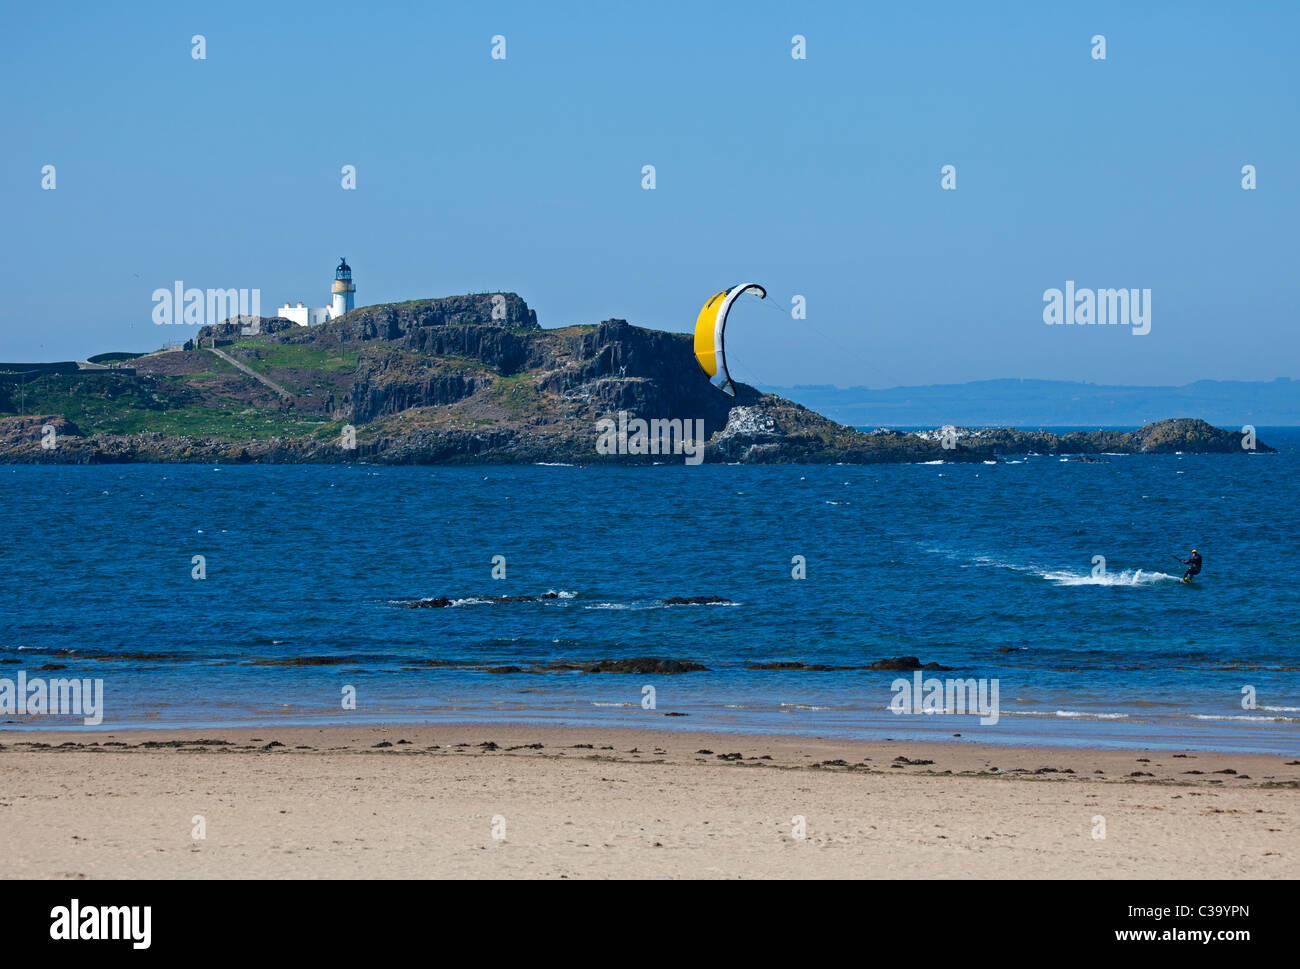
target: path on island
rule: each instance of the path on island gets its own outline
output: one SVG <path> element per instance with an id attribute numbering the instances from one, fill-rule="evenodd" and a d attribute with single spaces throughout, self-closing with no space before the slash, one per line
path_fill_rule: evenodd
<path id="1" fill-rule="evenodd" d="M 207 347 L 208 350 L 249 376 L 254 378 L 285 399 L 291 399 L 294 395 L 283 387 L 217 348 L 213 347 Z"/>

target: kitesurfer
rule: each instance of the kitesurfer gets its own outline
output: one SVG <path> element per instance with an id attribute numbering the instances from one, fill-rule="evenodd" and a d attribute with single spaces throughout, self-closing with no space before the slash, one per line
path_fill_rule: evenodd
<path id="1" fill-rule="evenodd" d="M 1193 549 L 1190 558 L 1186 560 L 1180 558 L 1179 561 L 1188 566 L 1183 578 L 1184 581 L 1188 581 L 1200 572 L 1202 567 L 1202 557 L 1197 549 Z"/>

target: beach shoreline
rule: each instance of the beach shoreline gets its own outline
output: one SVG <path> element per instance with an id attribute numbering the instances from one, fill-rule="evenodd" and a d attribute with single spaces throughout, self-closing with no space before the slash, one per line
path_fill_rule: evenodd
<path id="1" fill-rule="evenodd" d="M 6 844 L 0 878 L 452 877 L 456 878 L 897 877 L 1300 878 L 1300 758 L 1258 754 L 993 746 L 964 741 L 846 741 L 795 736 L 493 723 L 0 732 L 0 761 L 7 781 L 0 808 Z"/>

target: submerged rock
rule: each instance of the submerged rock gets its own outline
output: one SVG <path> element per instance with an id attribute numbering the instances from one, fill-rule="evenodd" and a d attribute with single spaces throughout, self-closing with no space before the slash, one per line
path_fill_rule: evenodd
<path id="1" fill-rule="evenodd" d="M 548 592 L 538 595 L 496 596 L 475 596 L 465 597 L 464 601 L 476 603 L 491 603 L 495 604 L 512 603 L 528 603 L 561 598 L 557 592 Z M 457 601 L 445 596 L 415 600 L 399 603 L 406 608 L 444 608 L 451 607 Z"/>
<path id="2" fill-rule="evenodd" d="M 256 659 L 250 661 L 252 665 L 267 666 L 318 666 L 341 665 L 357 662 L 354 658 L 346 657 L 318 656 L 303 656 L 268 659 Z"/>
<path id="3" fill-rule="evenodd" d="M 787 671 L 842 671 L 855 669 L 855 667 L 847 666 L 820 664 L 806 664 L 802 662 L 771 662 L 767 663 L 748 663 L 746 668 L 752 670 Z"/>
<path id="4" fill-rule="evenodd" d="M 708 667 L 695 662 L 646 657 L 612 660 L 604 660 L 582 666 L 583 672 L 594 673 L 674 674 L 701 671 L 708 671 Z"/>
<path id="5" fill-rule="evenodd" d="M 904 656 L 882 659 L 870 664 L 866 668 L 870 670 L 899 671 L 949 671 L 954 668 L 941 665 L 936 662 L 932 662 L 922 665 L 918 657 L 912 656 Z"/>

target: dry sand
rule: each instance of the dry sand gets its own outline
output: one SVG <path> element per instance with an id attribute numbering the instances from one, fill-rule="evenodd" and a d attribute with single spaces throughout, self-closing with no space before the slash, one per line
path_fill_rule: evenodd
<path id="1" fill-rule="evenodd" d="M 625 878 L 630 877 L 1300 878 L 1300 759 L 1257 755 L 989 747 L 963 743 L 856 742 L 596 728 L 461 725 L 86 732 L 0 733 L 0 876 L 8 878 L 447 877 Z M 795 837 L 794 816 L 805 818 L 806 838 Z M 192 837 L 201 814 L 207 837 Z"/>

